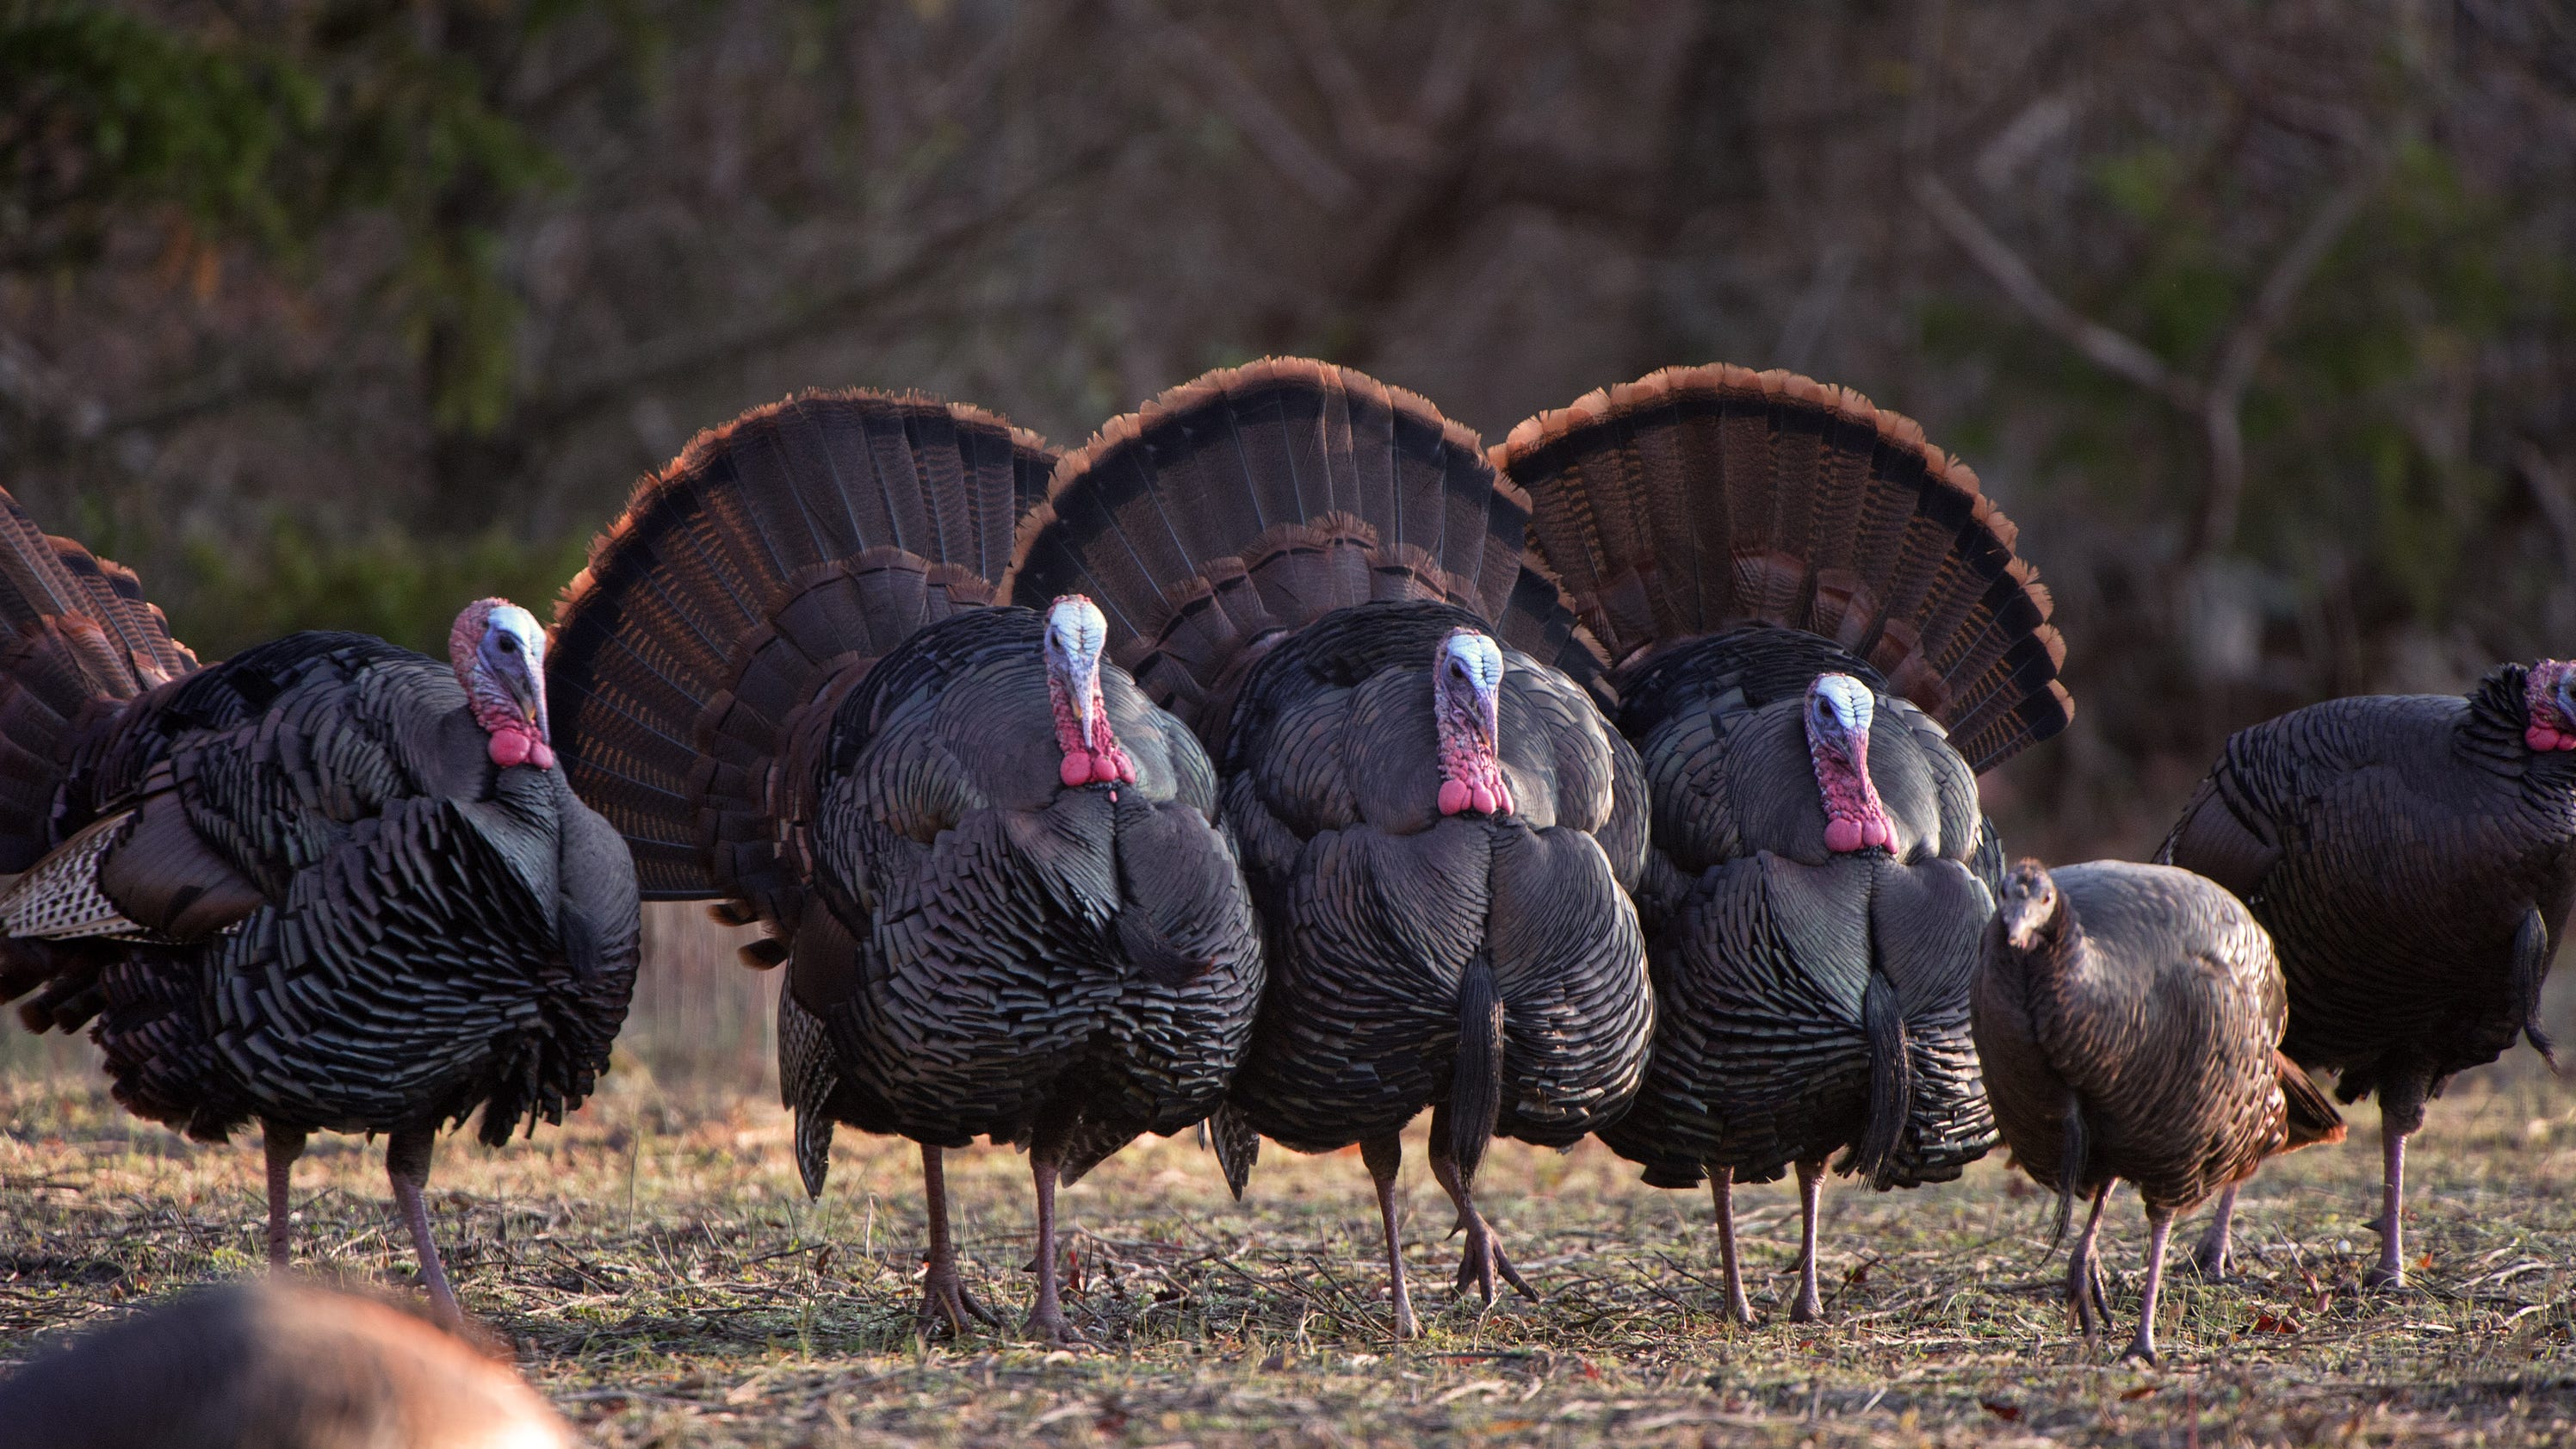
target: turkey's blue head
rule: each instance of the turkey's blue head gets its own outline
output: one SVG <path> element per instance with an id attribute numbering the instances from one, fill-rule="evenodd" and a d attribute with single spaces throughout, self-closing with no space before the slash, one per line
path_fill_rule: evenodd
<path id="1" fill-rule="evenodd" d="M 488 753 L 494 763 L 505 768 L 522 764 L 550 770 L 555 762 L 550 743 L 544 680 L 545 632 L 530 612 L 498 597 L 478 600 L 460 612 L 450 632 L 451 663 L 466 693 L 473 716 L 489 737 Z"/>
<path id="2" fill-rule="evenodd" d="M 2546 659 L 2532 666 L 2526 674 L 2527 744 L 2535 751 L 2576 751 L 2576 663 Z"/>
<path id="3" fill-rule="evenodd" d="M 1998 900 L 1998 919 L 2006 942 L 2015 950 L 2030 952 L 2058 934 L 2060 898 L 2052 877 L 2037 859 L 2025 859 L 2015 864 L 2005 877 Z"/>
<path id="4" fill-rule="evenodd" d="M 1868 771 L 1869 734 L 1874 714 L 1873 694 L 1865 683 L 1847 674 L 1825 673 L 1812 680 L 1804 697 L 1805 725 L 1811 759 L 1826 814 L 1825 843 L 1829 852 L 1848 853 L 1871 848 L 1893 849 L 1894 831 Z"/>
<path id="5" fill-rule="evenodd" d="M 1088 597 L 1072 593 L 1055 599 L 1046 611 L 1042 649 L 1047 666 L 1050 698 L 1061 756 L 1060 781 L 1066 787 L 1134 782 L 1135 768 L 1117 739 L 1107 714 L 1101 684 L 1101 658 L 1107 631 L 1105 616 Z"/>
<path id="6" fill-rule="evenodd" d="M 1443 816 L 1471 812 L 1497 816 L 1510 813 L 1515 806 L 1499 766 L 1499 693 L 1505 666 L 1498 643 L 1483 631 L 1463 626 L 1452 630 L 1443 640 L 1434 662 L 1434 706 L 1443 776 L 1438 803 Z"/>

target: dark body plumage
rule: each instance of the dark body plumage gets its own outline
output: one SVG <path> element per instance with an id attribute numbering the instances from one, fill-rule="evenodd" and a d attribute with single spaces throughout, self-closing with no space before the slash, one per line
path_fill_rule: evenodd
<path id="1" fill-rule="evenodd" d="M 2501 667 L 2468 696 L 2358 696 L 2307 707 L 2237 733 L 2188 805 L 2158 858 L 2207 875 L 2241 896 L 2274 938 L 2288 986 L 2289 1017 L 2283 1050 L 2305 1067 L 2337 1069 L 2342 1100 L 2378 1094 L 2387 1162 L 2382 1256 L 2372 1281 L 2402 1284 L 2402 1141 L 2422 1124 L 2424 1102 L 2456 1072 L 2495 1060 L 2522 1033 L 2547 1052 L 2537 1021 L 2541 989 L 2576 892 L 2576 752 L 2531 747 L 2532 729 L 2576 732 L 2565 697 L 2565 664 Z M 2545 702 L 2533 709 L 2535 670 Z"/>
<path id="2" fill-rule="evenodd" d="M 924 400 L 850 394 L 792 399 L 703 436 L 639 493 L 569 594 L 558 624 L 553 678 L 573 773 L 635 844 L 653 897 L 726 899 L 719 913 L 769 928 L 754 964 L 790 963 L 780 1006 L 780 1073 L 808 1191 L 821 1192 L 835 1122 L 921 1141 L 932 1202 L 930 1311 L 960 1330 L 970 1312 L 948 1243 L 939 1151 L 979 1136 L 1030 1145 L 1039 1176 L 1043 1275 L 1034 1326 L 1055 1337 L 1071 1332 L 1054 1297 L 1051 1191 L 1143 1132 L 1170 1133 L 1205 1118 L 1234 1074 L 1263 981 L 1257 935 L 1232 849 L 1215 827 L 1215 780 L 1199 744 L 1113 667 L 1098 674 L 1102 711 L 1133 766 L 1133 779 L 1066 786 L 1052 700 L 1047 617 L 990 603 L 1019 507 L 1038 496 L 1053 453 L 987 415 Z"/>
<path id="3" fill-rule="evenodd" d="M 1325 364 L 1277 359 L 1199 379 L 1114 422 L 1066 464 L 1022 539 L 1011 585 L 1017 598 L 1082 588 L 1102 600 L 1116 657 L 1209 742 L 1270 946 L 1272 980 L 1250 1055 L 1215 1127 L 1238 1193 L 1262 1133 L 1306 1152 L 1361 1143 L 1381 1190 L 1399 1337 L 1414 1332 L 1393 1219 L 1400 1127 L 1433 1105 L 1432 1161 L 1470 1236 L 1459 1282 L 1518 1281 L 1472 1202 L 1472 1173 L 1492 1132 L 1564 1146 L 1617 1115 L 1639 1082 L 1652 1019 L 1639 937 L 1627 895 L 1644 851 L 1643 798 L 1635 760 L 1561 664 L 1588 675 L 1597 667 L 1547 581 L 1521 564 L 1525 503 L 1487 467 L 1473 438 L 1419 399 Z M 1463 630 L 1464 647 L 1491 662 L 1502 809 L 1443 808 L 1447 756 L 1437 666 Z"/>
<path id="4" fill-rule="evenodd" d="M 1534 533 L 1583 620 L 1610 650 L 1616 724 L 1642 756 L 1653 803 L 1652 848 L 1636 899 L 1647 931 L 1660 1021 L 1653 1067 L 1632 1111 L 1601 1135 L 1657 1185 L 1683 1188 L 1713 1177 L 1732 1315 L 1752 1321 L 1733 1245 L 1731 1185 L 1799 1168 L 1806 1225 L 1803 1281 L 1792 1317 L 1818 1313 L 1814 1243 L 1817 1183 L 1829 1156 L 1881 1189 L 1952 1179 L 1994 1140 L 1966 1021 L 1968 989 L 2001 855 L 1978 805 L 1975 772 L 2062 728 L 2071 707 L 2054 674 L 2061 653 L 2043 591 L 2012 550 L 2013 532 L 1964 467 L 1925 444 L 1912 422 L 1800 377 L 1711 367 L 1670 370 L 1521 424 L 1496 457 L 1532 496 Z M 1835 842 L 1818 731 L 1856 730 L 1888 838 Z"/>
<path id="5" fill-rule="evenodd" d="M 580 1104 L 604 1068 L 634 987 L 640 921 L 633 867 L 615 832 L 574 798 L 561 770 L 496 766 L 453 667 L 362 634 L 295 634 L 192 673 L 138 595 L 85 600 L 20 546 L 0 610 L 17 632 L 0 685 L 0 729 L 53 786 L 47 815 L 10 814 L 11 867 L 30 872 L 7 900 L 13 928 L 69 934 L 8 940 L 0 985 L 32 1029 L 91 1027 L 124 1106 L 210 1142 L 257 1119 L 270 1139 L 272 1253 L 284 1255 L 285 1171 L 311 1130 L 392 1134 L 387 1157 L 441 1311 L 452 1311 L 417 1202 L 436 1129 L 479 1110 L 486 1144 Z M 165 649 L 122 657 L 98 647 L 142 622 Z"/>
<path id="6" fill-rule="evenodd" d="M 2278 1048 L 2287 1010 L 2281 976 L 2268 935 L 2236 899 L 2205 878 L 2169 867 L 2107 861 L 2048 870 L 2026 860 L 2006 880 L 1998 916 L 1987 928 L 1973 999 L 1974 1034 L 1996 1120 L 2018 1166 L 2061 1195 L 2060 1231 L 2067 1201 L 2089 1199 L 2092 1211 L 2069 1265 L 2069 1299 L 2088 1334 L 2106 1319 L 2095 1243 L 2102 1208 L 2115 1178 L 2136 1185 L 2152 1225 L 2148 1280 L 2132 1355 L 2153 1362 L 2155 1309 L 2171 1218 L 2251 1175 L 2265 1155 L 2343 1136 L 2334 1110 Z"/>

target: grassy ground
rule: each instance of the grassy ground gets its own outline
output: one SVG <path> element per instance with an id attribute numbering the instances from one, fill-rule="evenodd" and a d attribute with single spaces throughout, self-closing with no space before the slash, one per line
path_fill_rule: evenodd
<path id="1" fill-rule="evenodd" d="M 2377 1158 L 2367 1109 L 2352 1143 L 2276 1162 L 2249 1190 L 2240 1222 L 2256 1257 L 2241 1284 L 2173 1283 L 2162 1328 L 2167 1367 L 2135 1370 L 2069 1333 L 2044 1235 L 2047 1201 L 1992 1159 L 1946 1188 L 1886 1195 L 1831 1187 L 1824 1255 L 1830 1323 L 1800 1328 L 1785 1322 L 1797 1218 L 1785 1184 L 1740 1192 L 1760 1328 L 1722 1323 L 1705 1196 L 1649 1190 L 1596 1143 L 1562 1156 L 1501 1144 L 1485 1171 L 1485 1198 L 1545 1303 L 1482 1306 L 1448 1290 L 1447 1204 L 1408 1149 L 1409 1258 L 1426 1340 L 1390 1347 L 1372 1208 L 1356 1153 L 1304 1160 L 1271 1149 L 1241 1206 L 1188 1139 L 1131 1148 L 1066 1196 L 1090 1353 L 1045 1352 L 1000 1334 L 951 1345 L 917 1341 L 912 1316 L 922 1225 L 909 1147 L 844 1135 L 822 1204 L 796 1189 L 783 1114 L 739 1093 L 690 1100 L 629 1069 L 568 1126 L 496 1153 L 451 1139 L 432 1181 L 442 1240 L 466 1305 L 516 1345 L 528 1374 L 601 1445 L 1047 1445 L 2009 1443 L 2568 1444 L 2576 1435 L 2576 1093 L 2531 1074 L 2463 1083 L 2437 1109 L 2413 1159 L 2418 1290 L 2396 1297 L 2358 1293 Z M 118 1113 L 86 1074 L 0 1074 L 0 1359 L 19 1360 L 58 1335 L 198 1282 L 255 1270 L 261 1215 L 256 1147 L 198 1148 Z M 319 1137 L 297 1177 L 298 1257 L 322 1272 L 409 1287 L 416 1265 L 387 1212 L 378 1147 Z M 951 1158 L 970 1285 L 1016 1320 L 1028 1300 L 1026 1159 L 981 1148 Z M 2106 1236 L 2119 1313 L 2135 1313 L 2142 1220 L 2123 1193 Z"/>

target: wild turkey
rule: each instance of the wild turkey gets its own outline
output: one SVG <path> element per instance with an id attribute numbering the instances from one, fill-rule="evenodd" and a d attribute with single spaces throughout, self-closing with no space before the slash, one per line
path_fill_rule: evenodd
<path id="1" fill-rule="evenodd" d="M 511 1371 L 447 1335 L 378 1302 L 316 1287 L 270 1283 L 209 1288 L 142 1310 L 39 1358 L 0 1383 L 0 1424 L 9 1425 L 8 1443 L 28 1449 L 422 1449 L 570 1449 L 576 1440 L 559 1415 Z"/>
<path id="2" fill-rule="evenodd" d="M 605 1069 L 633 989 L 640 929 L 634 870 L 616 833 L 574 797 L 550 750 L 538 622 L 503 599 L 476 600 L 456 617 L 446 664 L 357 633 L 295 633 L 200 670 L 126 571 L 63 539 L 49 539 L 0 493 L 0 621 L 12 632 L 0 654 L 0 865 L 19 874 L 0 897 L 0 989 L 31 1030 L 90 1028 L 127 1110 L 215 1143 L 256 1119 L 265 1135 L 271 1261 L 287 1260 L 290 1170 L 312 1131 L 387 1133 L 387 1172 L 438 1315 L 459 1320 L 422 1199 L 437 1130 L 481 1109 L 481 1140 L 498 1147 L 523 1123 L 559 1122 Z"/>
<path id="3" fill-rule="evenodd" d="M 2005 879 L 1972 996 L 1974 1037 L 1996 1119 L 2019 1167 L 2060 1195 L 2055 1234 L 2062 1238 L 2072 1201 L 2089 1198 L 2091 1211 L 2068 1265 L 2067 1293 L 2078 1323 L 2088 1337 L 2109 1324 L 2096 1241 L 2104 1204 L 2116 1178 L 2137 1186 L 2151 1226 L 2138 1333 L 2123 1357 L 2157 1362 L 2154 1330 L 2169 1229 L 2174 1215 L 2251 1175 L 2265 1156 L 2345 1135 L 2338 1113 L 2300 1068 L 2278 1049 L 2286 1013 L 2281 975 L 2269 938 L 2241 903 L 2204 877 L 2170 867 L 2107 861 L 2049 869 L 2025 859 Z"/>
<path id="4" fill-rule="evenodd" d="M 2289 1015 L 2283 1050 L 2304 1067 L 2339 1071 L 2336 1095 L 2347 1103 L 2377 1093 L 2385 1168 L 2380 1257 L 2364 1281 L 2399 1288 L 2406 1281 L 2401 1219 L 2405 1138 L 2422 1125 L 2425 1104 L 2456 1072 L 2496 1060 L 2522 1034 L 2547 1058 L 2552 1048 L 2538 1021 L 2542 988 L 2576 893 L 2576 665 L 2556 660 L 2498 668 L 2469 696 L 2358 696 L 2307 707 L 2236 733 L 2164 844 L 2158 859 L 2207 875 L 2240 896 L 2274 937 L 2287 983 Z M 2199 1254 L 2205 1270 L 2224 1272 L 2232 1191 Z"/>
<path id="5" fill-rule="evenodd" d="M 1646 823 L 1636 761 L 1582 692 L 1596 664 L 1548 581 L 1522 564 L 1525 500 L 1490 470 L 1474 437 L 1420 400 L 1354 372 L 1307 360 L 1269 360 L 1204 376 L 1111 423 L 1059 469 L 1046 506 L 1024 524 L 1009 589 L 1016 598 L 1087 589 L 1107 615 L 1111 655 L 1208 745 L 1266 931 L 1272 975 L 1253 1046 L 1211 1133 L 1239 1196 L 1263 1132 L 1300 1152 L 1359 1145 L 1379 1188 L 1397 1337 L 1417 1331 L 1402 1271 L 1394 1191 L 1404 1123 L 1432 1104 L 1431 1160 L 1469 1238 L 1457 1281 L 1492 1297 L 1496 1273 L 1531 1297 L 1472 1198 L 1474 1174 L 1493 1133 L 1565 1147 L 1618 1113 L 1638 1085 L 1652 1022 L 1640 939 L 1624 888 L 1639 867 Z"/>
<path id="6" fill-rule="evenodd" d="M 1925 443 L 1918 427 L 1850 392 L 1783 373 L 1715 366 L 1666 370 L 1519 424 L 1495 459 L 1533 498 L 1533 535 L 1583 621 L 1609 651 L 1615 723 L 1642 756 L 1653 804 L 1652 847 L 1636 896 L 1649 941 L 1659 1023 L 1653 1067 L 1632 1111 L 1601 1135 L 1655 1186 L 1685 1188 L 1711 1178 L 1730 1316 L 1753 1322 L 1734 1240 L 1732 1186 L 1798 1169 L 1803 1220 L 1801 1282 L 1790 1317 L 1818 1318 L 1817 1209 L 1827 1158 L 1880 1189 L 1950 1180 L 1994 1138 L 1967 1029 L 1967 994 L 2001 852 L 1978 804 L 1975 773 L 2058 731 L 2070 715 L 2047 597 L 1970 470 Z"/>
<path id="7" fill-rule="evenodd" d="M 1037 610 L 991 606 L 1020 510 L 1039 496 L 1054 456 L 1041 441 L 981 412 L 921 398 L 812 394 L 757 410 L 701 437 L 638 492 L 563 601 L 551 671 L 567 768 L 633 845 L 648 898 L 720 898 L 719 918 L 765 925 L 751 964 L 791 963 L 779 1007 L 779 1068 L 806 1190 L 822 1191 L 836 1122 L 922 1143 L 930 1238 L 924 1319 L 959 1333 L 988 1313 L 965 1292 L 948 1235 L 942 1152 L 981 1135 L 1030 1147 L 1038 1204 L 1038 1290 L 1030 1327 L 1051 1340 L 1076 1336 L 1060 1305 L 1053 1193 L 1142 1132 L 1171 1133 L 1204 1119 L 1236 1069 L 1263 979 L 1258 940 L 1234 851 L 1215 826 L 1214 778 L 1196 741 L 1102 657 L 1102 613 L 1071 590 Z"/>

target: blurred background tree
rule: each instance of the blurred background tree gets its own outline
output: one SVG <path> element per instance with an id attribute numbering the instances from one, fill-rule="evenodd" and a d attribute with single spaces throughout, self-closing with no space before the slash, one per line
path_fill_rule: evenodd
<path id="1" fill-rule="evenodd" d="M 1494 438 L 1525 414 L 1671 362 L 1791 367 L 1863 389 L 1975 463 L 2060 596 L 2080 717 L 2070 736 L 1987 782 L 2015 846 L 2058 856 L 2148 850 L 2227 729 L 2331 692 L 2460 688 L 2494 660 L 2576 648 L 2576 15 L 2557 1 L 1895 0 L 1786 7 L 1711 0 L 441 0 L 0 0 L 0 478 L 41 518 L 135 564 L 187 639 L 211 657 L 287 627 L 342 623 L 434 645 L 458 600 L 495 588 L 540 603 L 638 475 L 735 410 L 808 385 L 919 387 L 996 408 L 1063 441 L 1201 368 L 1272 352 L 1318 353 L 1419 390 Z"/>

